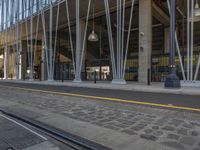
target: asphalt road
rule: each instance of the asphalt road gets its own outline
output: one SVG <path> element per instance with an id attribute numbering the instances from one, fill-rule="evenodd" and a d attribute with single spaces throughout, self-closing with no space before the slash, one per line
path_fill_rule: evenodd
<path id="1" fill-rule="evenodd" d="M 79 94 L 93 96 L 98 96 L 112 98 L 117 98 L 125 100 L 132 100 L 142 102 L 154 103 L 158 104 L 171 105 L 182 107 L 184 107 L 195 108 L 200 109 L 200 96 L 196 95 L 195 96 L 189 95 L 170 94 L 156 93 L 129 91 L 117 90 L 103 89 L 89 88 L 77 87 L 65 86 L 45 85 L 32 84 L 20 83 L 0 82 L 0 86 L 7 86 L 24 88 L 31 89 L 35 89 L 40 90 L 57 92 L 68 93 Z"/>

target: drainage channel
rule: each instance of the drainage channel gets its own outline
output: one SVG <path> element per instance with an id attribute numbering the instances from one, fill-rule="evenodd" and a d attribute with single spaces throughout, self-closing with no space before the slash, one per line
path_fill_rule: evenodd
<path id="1" fill-rule="evenodd" d="M 84 138 L 78 136 L 50 126 L 46 124 L 33 120 L 30 119 L 16 114 L 17 113 L 7 112 L 6 110 L 2 109 L 0 109 L 0 112 L 6 116 L 11 118 L 17 121 L 19 121 L 26 125 L 31 127 L 35 129 L 53 139 L 75 150 L 111 150 L 110 148 L 106 147 L 94 142 L 88 140 Z M 15 150 L 14 146 L 10 145 L 4 141 L 4 143 L 8 145 L 8 150 Z"/>

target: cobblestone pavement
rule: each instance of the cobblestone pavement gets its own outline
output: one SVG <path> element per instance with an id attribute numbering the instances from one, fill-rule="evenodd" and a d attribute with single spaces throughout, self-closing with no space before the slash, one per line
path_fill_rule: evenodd
<path id="1" fill-rule="evenodd" d="M 132 109 L 126 109 L 126 107 L 121 107 L 122 105 L 114 107 L 119 104 L 114 104 L 114 106 L 107 105 L 105 104 L 110 102 L 99 103 L 98 101 L 91 101 L 83 99 L 61 96 L 49 94 L 36 93 L 24 92 L 16 90 L 17 91 L 7 91 L 4 89 L 0 88 L 1 91 L 0 96 L 1 99 L 5 98 L 10 101 L 14 101 L 21 104 L 41 109 L 45 109 L 55 113 L 63 115 L 73 119 L 91 123 L 91 124 L 99 126 L 113 130 L 117 132 L 121 132 L 125 133 L 129 135 L 138 136 L 138 138 L 147 139 L 145 140 L 153 141 L 162 145 L 180 150 L 200 150 L 200 122 L 195 120 L 179 118 L 178 115 L 173 117 L 165 115 L 160 115 L 157 113 L 147 113 L 141 109 L 139 112 L 138 109 L 134 109 L 135 105 Z M 145 111 L 145 107 L 140 107 L 143 108 Z"/>

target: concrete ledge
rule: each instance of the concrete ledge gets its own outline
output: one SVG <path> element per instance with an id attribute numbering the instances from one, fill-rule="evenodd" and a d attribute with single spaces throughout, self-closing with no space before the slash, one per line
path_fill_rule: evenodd
<path id="1" fill-rule="evenodd" d="M 113 79 L 112 82 L 112 84 L 116 84 L 125 85 L 126 83 L 126 81 L 122 79 Z"/>
<path id="2" fill-rule="evenodd" d="M 193 87 L 200 88 L 200 81 L 181 81 L 181 86 L 186 87 Z"/>

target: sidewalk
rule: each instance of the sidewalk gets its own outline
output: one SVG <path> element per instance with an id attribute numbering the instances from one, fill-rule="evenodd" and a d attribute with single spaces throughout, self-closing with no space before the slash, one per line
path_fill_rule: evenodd
<path id="1" fill-rule="evenodd" d="M 84 81 L 81 83 L 74 83 L 71 81 L 60 82 L 58 81 L 31 81 L 25 80 L 27 81 L 17 80 L 1 80 L 0 82 L 4 82 L 23 83 L 31 84 L 48 85 L 63 86 L 82 87 L 90 88 L 105 89 L 114 89 L 118 90 L 137 91 L 143 92 L 160 93 L 166 93 L 175 94 L 194 95 L 200 95 L 200 87 L 186 87 L 188 86 L 183 87 L 180 89 L 168 89 L 164 88 L 164 83 L 159 83 L 161 82 L 155 83 L 155 82 L 150 85 L 151 86 L 146 85 L 136 82 L 127 82 L 127 84 L 125 85 L 111 84 L 111 82 L 107 81 L 97 81 L 96 85 L 94 82 L 90 81 Z"/>

